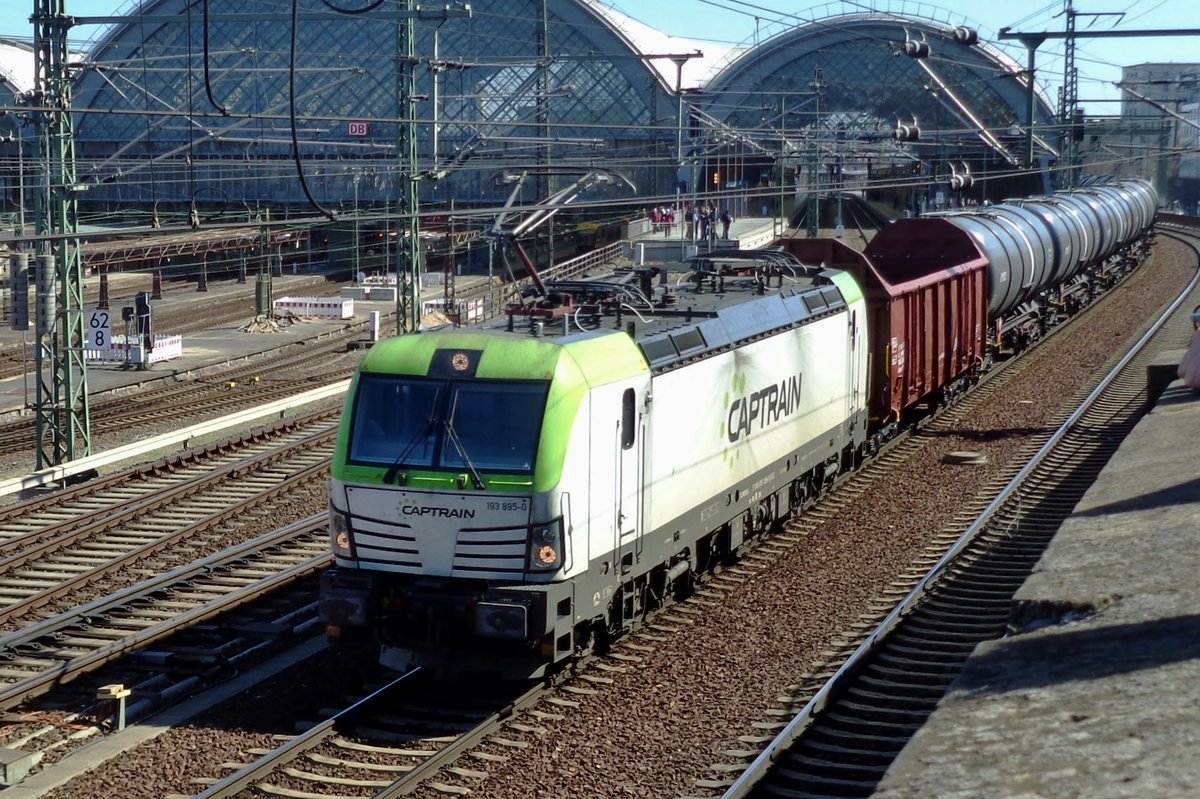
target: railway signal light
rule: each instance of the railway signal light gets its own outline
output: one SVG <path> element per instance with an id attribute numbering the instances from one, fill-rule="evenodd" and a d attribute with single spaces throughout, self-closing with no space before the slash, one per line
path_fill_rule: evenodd
<path id="1" fill-rule="evenodd" d="M 142 340 L 144 348 L 147 353 L 153 350 L 154 343 L 152 329 L 152 314 L 150 301 L 151 297 L 150 292 L 139 292 L 135 297 L 135 310 L 136 330 L 138 335 Z"/>

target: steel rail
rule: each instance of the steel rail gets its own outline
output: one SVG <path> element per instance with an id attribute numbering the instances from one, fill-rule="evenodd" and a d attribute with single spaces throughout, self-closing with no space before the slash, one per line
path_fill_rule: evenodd
<path id="1" fill-rule="evenodd" d="M 193 467 L 205 459 L 218 460 L 235 453 L 227 452 L 257 446 L 266 439 L 291 435 L 307 425 L 322 421 L 338 411 L 326 410 L 287 419 L 273 426 L 239 436 L 230 437 L 187 452 L 172 455 L 116 473 L 18 503 L 0 509 L 0 524 L 27 517 L 33 513 L 55 507 L 76 499 L 95 497 L 108 489 L 120 486 L 127 487 L 131 480 L 143 480 L 169 471 Z"/>
<path id="2" fill-rule="evenodd" d="M 19 477 L 0 481 L 0 496 L 55 484 L 79 474 L 175 445 L 185 445 L 195 438 L 249 423 L 324 399 L 343 394 L 348 390 L 350 378 L 320 388 L 254 408 L 196 424 L 138 442 L 44 469 Z"/>
<path id="3" fill-rule="evenodd" d="M 210 330 L 215 326 L 245 322 L 248 318 L 244 305 L 234 305 L 226 298 L 220 298 L 213 302 L 205 303 L 202 311 L 174 310 L 169 307 L 155 312 L 155 325 L 178 334 L 187 334 Z M 28 367 L 18 357 L 20 352 L 13 353 L 8 348 L 0 351 L 0 379 L 9 379 L 21 376 Z M 288 289 L 293 292 L 310 290 L 324 290 L 328 284 L 322 279 L 299 284 L 292 284 Z M 87 291 L 85 305 L 92 308 L 98 300 L 98 292 Z"/>
<path id="4" fill-rule="evenodd" d="M 222 799 L 235 796 L 265 778 L 281 764 L 294 761 L 298 756 L 315 747 L 333 735 L 340 723 L 358 714 L 375 703 L 387 698 L 400 687 L 405 686 L 420 673 L 420 669 L 413 669 L 333 715 L 325 721 L 294 737 L 275 749 L 210 786 L 192 799 Z"/>
<path id="5" fill-rule="evenodd" d="M 91 515 L 97 518 L 80 526 L 74 519 L 0 541 L 0 581 L 6 572 L 35 558 L 76 543 L 88 536 L 99 534 L 118 525 L 138 518 L 148 513 L 171 505 L 229 480 L 267 468 L 290 455 L 289 450 L 316 445 L 336 434 L 335 430 L 326 429 L 308 435 L 288 445 L 286 449 L 269 451 L 248 456 L 164 490 L 157 490 L 140 498 L 122 503 L 120 507 L 102 509 Z"/>
<path id="6" fill-rule="evenodd" d="M 424 761 L 402 777 L 397 779 L 389 786 L 376 793 L 373 799 L 390 799 L 411 794 L 418 789 L 425 780 L 433 775 L 441 768 L 453 762 L 461 755 L 488 735 L 504 721 L 518 711 L 531 707 L 546 693 L 546 685 L 539 685 L 528 690 L 502 709 L 491 714 L 472 730 L 456 738 L 452 743 Z"/>
<path id="7" fill-rule="evenodd" d="M 278 767 L 294 761 L 301 755 L 332 737 L 339 725 L 369 713 L 373 704 L 390 698 L 395 688 L 419 674 L 421 669 L 414 669 L 365 698 L 357 701 L 347 708 L 240 769 L 197 795 L 194 799 L 227 799 L 264 780 Z M 422 782 L 442 768 L 457 760 L 461 754 L 495 730 L 497 726 L 516 712 L 535 704 L 546 690 L 536 685 L 500 709 L 490 714 L 470 730 L 458 736 L 447 746 L 433 752 L 419 764 L 373 795 L 373 799 L 388 799 L 413 793 L 421 786 Z"/>
<path id="8" fill-rule="evenodd" d="M 1200 284 L 1200 271 L 1182 293 L 1176 298 L 1082 402 L 1078 407 L 988 505 L 930 570 L 863 641 L 843 664 L 798 713 L 756 757 L 722 795 L 722 799 L 741 799 L 747 797 L 780 756 L 784 754 L 842 689 L 853 681 L 860 666 L 878 649 L 882 642 L 929 592 L 930 586 L 955 560 L 958 555 L 985 529 L 992 518 L 1011 497 L 1019 491 L 1023 482 L 1049 456 L 1132 361 L 1146 348 Z"/>
<path id="9" fill-rule="evenodd" d="M 247 405 L 274 401 L 292 396 L 299 391 L 314 389 L 349 379 L 355 371 L 354 366 L 346 368 L 320 376 L 297 378 L 273 385 L 258 384 L 252 390 L 235 393 L 224 391 L 207 396 L 195 397 L 173 408 L 173 412 L 183 415 L 199 414 L 234 410 Z M 109 432 L 127 429 L 140 422 L 161 420 L 161 409 L 140 406 L 129 407 L 114 414 L 104 416 L 92 426 L 93 432 Z M 192 386 L 193 394 L 197 390 Z"/>
<path id="10" fill-rule="evenodd" d="M 185 611 L 171 619 L 140 630 L 79 657 L 57 663 L 55 667 L 0 687 L 0 708 L 7 709 L 29 698 L 44 693 L 84 672 L 92 670 L 130 651 L 175 633 L 181 628 L 224 612 L 325 566 L 332 561 L 332 553 L 328 551 L 268 575 L 257 582 L 231 591 L 214 600 Z M 120 609 L 181 584 L 201 584 L 204 577 L 222 567 L 260 555 L 269 555 L 273 549 L 292 540 L 324 532 L 327 519 L 323 513 L 269 533 L 73 609 L 67 613 L 34 624 L 13 633 L 0 635 L 0 658 L 7 654 L 16 654 L 20 647 L 33 644 L 40 638 L 51 636 L 94 617 Z"/>
<path id="11" fill-rule="evenodd" d="M 0 606 L 0 622 L 10 621 L 90 583 L 98 578 L 130 565 L 199 534 L 222 522 L 248 513 L 248 500 L 266 500 L 295 489 L 299 485 L 323 478 L 328 468 L 328 457 L 264 491 L 182 527 L 169 534 L 138 547 L 89 570 L 15 602 Z M 57 548 L 68 546 L 94 533 L 90 531 L 76 532 L 68 535 L 73 539 L 69 542 L 51 542 Z M 27 560 L 24 552 L 10 560 Z M 4 583 L 0 577 L 0 587 Z"/>

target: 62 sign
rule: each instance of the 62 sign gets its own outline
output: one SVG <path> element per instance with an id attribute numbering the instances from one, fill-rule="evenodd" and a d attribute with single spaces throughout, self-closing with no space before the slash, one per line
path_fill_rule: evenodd
<path id="1" fill-rule="evenodd" d="M 111 349 L 112 344 L 111 319 L 109 311 L 97 309 L 88 312 L 88 323 L 86 348 L 105 350 Z"/>

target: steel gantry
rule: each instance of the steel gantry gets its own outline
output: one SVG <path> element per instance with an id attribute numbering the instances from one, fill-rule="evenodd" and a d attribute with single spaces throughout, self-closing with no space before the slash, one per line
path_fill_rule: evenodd
<path id="1" fill-rule="evenodd" d="M 84 346 L 85 342 L 82 267 L 78 233 L 76 168 L 67 34 L 75 21 L 65 13 L 65 0 L 34 0 L 35 89 L 30 104 L 37 134 L 38 161 L 42 172 L 35 203 L 36 231 L 39 238 L 35 359 L 36 385 L 36 468 L 67 462 L 91 453 L 90 419 Z"/>
<path id="2" fill-rule="evenodd" d="M 420 315 L 419 300 L 421 261 L 419 226 L 417 135 L 416 57 L 415 0 L 398 0 L 405 15 L 400 22 L 397 59 L 398 95 L 400 116 L 397 154 L 400 160 L 399 185 L 397 208 L 400 219 L 397 238 L 397 310 L 396 314 L 397 334 L 416 332 Z"/>
<path id="3" fill-rule="evenodd" d="M 1192 28 L 1170 29 L 1143 29 L 1088 31 L 1081 34 L 1076 32 L 1074 20 L 1079 16 L 1122 16 L 1124 12 L 1076 12 L 1068 3 L 1066 31 L 1015 32 L 1008 27 L 1001 28 L 997 35 L 998 40 L 1019 40 L 1028 49 L 1028 81 L 1029 111 L 1027 117 L 1028 128 L 1026 132 L 1026 163 L 1029 168 L 1033 168 L 1033 126 L 1035 55 L 1036 51 L 1046 39 L 1063 39 L 1068 41 L 1069 60 L 1065 67 L 1067 71 L 1066 78 L 1070 85 L 1064 94 L 1063 101 L 1064 108 L 1060 109 L 1061 119 L 1070 113 L 1071 125 L 1075 122 L 1075 105 L 1078 101 L 1077 94 L 1077 76 L 1074 65 L 1074 39 L 1079 38 L 1116 38 L 1186 36 L 1200 35 L 1200 29 Z M 1065 166 L 1069 174 L 1079 165 L 1074 162 L 1078 155 L 1078 148 L 1073 148 L 1065 154 L 1067 162 Z"/>
<path id="4" fill-rule="evenodd" d="M 419 229 L 418 181 L 421 177 L 417 156 L 417 104 L 422 98 L 416 94 L 415 70 L 419 62 L 416 56 L 416 20 L 441 21 L 456 17 L 471 17 L 470 4 L 447 4 L 435 7 L 422 7 L 413 0 L 395 0 L 394 10 L 375 10 L 379 4 L 368 4 L 372 18 L 381 21 L 398 21 L 396 82 L 400 113 L 397 156 L 400 173 L 397 212 L 402 221 L 397 235 L 397 333 L 416 331 L 419 320 L 419 291 L 421 267 Z M 338 20 L 366 12 L 334 9 L 313 12 L 279 13 L 215 13 L 206 15 L 210 23 L 323 21 Z M 121 16 L 93 16 L 64 19 L 63 25 L 126 24 L 136 22 L 162 25 L 187 21 L 178 15 L 150 14 L 132 14 Z M 165 158 L 192 150 L 197 143 L 221 138 L 222 134 L 206 131 L 195 141 L 156 158 Z M 256 114 L 249 114 L 230 127 L 244 127 L 256 119 Z M 63 0 L 35 0 L 38 4 L 61 8 Z M 145 162 L 122 171 L 125 176 L 149 165 Z"/>
<path id="5" fill-rule="evenodd" d="M 472 12 L 469 5 L 423 9 L 413 0 L 397 0 L 401 20 L 398 27 L 397 74 L 398 107 L 400 112 L 397 153 L 400 162 L 397 210 L 401 221 L 398 227 L 396 261 L 397 267 L 396 322 L 398 335 L 418 330 L 420 311 L 421 252 L 419 234 L 419 213 L 418 182 L 422 177 L 417 154 L 417 125 L 419 96 L 416 91 L 416 69 L 419 61 L 416 55 L 416 18 L 444 20 L 453 17 L 470 17 Z"/>

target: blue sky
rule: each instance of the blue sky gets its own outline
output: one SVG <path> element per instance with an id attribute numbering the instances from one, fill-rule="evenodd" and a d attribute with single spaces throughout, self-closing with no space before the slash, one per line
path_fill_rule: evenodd
<path id="1" fill-rule="evenodd" d="M 757 28 L 760 34 L 777 29 L 778 21 L 824 17 L 831 6 L 803 6 L 791 0 L 608 0 L 621 11 L 667 33 L 717 43 L 740 43 L 753 40 Z M 1167 38 L 1080 39 L 1077 51 L 1081 103 L 1092 113 L 1117 113 L 1116 105 L 1098 101 L 1118 97 L 1111 83 L 1120 79 L 1120 66 L 1145 62 L 1200 62 L 1200 38 L 1171 37 Z M 954 20 L 964 17 L 993 33 L 1006 25 L 1020 31 L 1063 30 L 1062 0 L 960 0 L 939 6 L 894 0 L 887 4 L 876 0 L 878 6 Z M 1119 24 L 1116 17 L 1078 17 L 1077 28 L 1084 35 L 1089 25 L 1100 31 L 1117 27 L 1131 29 L 1200 27 L 1200 5 L 1192 0 L 1075 0 L 1077 12 L 1126 12 Z M 34 0 L 0 0 L 0 35 L 31 38 L 33 29 L 28 20 Z M 67 12 L 75 16 L 110 15 L 134 7 L 136 0 L 65 0 Z M 1038 67 L 1046 71 L 1038 79 L 1051 85 L 1052 97 L 1056 97 L 1057 72 L 1061 67 L 1061 43 L 1050 39 L 1038 50 Z M 212 0 L 214 10 L 226 4 L 237 5 L 236 0 Z M 853 9 L 853 3 L 838 4 L 837 9 Z M 1023 49 L 1014 52 L 1024 62 Z M 940 10 L 953 6 L 954 12 Z"/>

